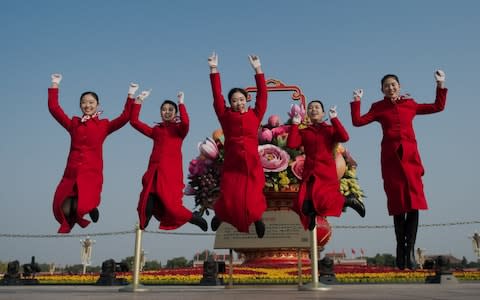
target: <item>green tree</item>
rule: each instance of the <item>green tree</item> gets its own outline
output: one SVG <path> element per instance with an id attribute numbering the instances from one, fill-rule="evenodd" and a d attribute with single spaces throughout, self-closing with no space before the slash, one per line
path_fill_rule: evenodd
<path id="1" fill-rule="evenodd" d="M 143 270 L 148 271 L 154 270 L 158 270 L 162 268 L 161 262 L 160 262 L 156 260 L 152 260 L 150 261 L 146 261 L 144 266 Z"/>
<path id="2" fill-rule="evenodd" d="M 182 268 L 187 267 L 192 265 L 193 263 L 192 261 L 188 261 L 185 257 L 177 257 L 167 261 L 166 266 L 166 268 L 174 269 L 175 268 Z"/>
<path id="3" fill-rule="evenodd" d="M 127 257 L 122 260 L 121 259 L 121 263 L 126 263 L 130 270 L 133 270 L 134 262 L 135 259 L 134 256 L 129 256 Z"/>
<path id="4" fill-rule="evenodd" d="M 81 274 L 83 271 L 83 265 L 79 264 L 74 264 L 76 265 L 66 265 L 64 270 L 66 271 L 64 272 L 75 274 Z"/>

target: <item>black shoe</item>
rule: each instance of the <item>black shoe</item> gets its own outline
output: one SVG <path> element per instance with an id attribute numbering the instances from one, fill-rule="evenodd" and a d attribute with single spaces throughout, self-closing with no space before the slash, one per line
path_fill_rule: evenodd
<path id="1" fill-rule="evenodd" d="M 89 213 L 89 215 L 92 221 L 95 223 L 98 221 L 99 217 L 99 212 L 97 208 L 92 209 Z"/>
<path id="2" fill-rule="evenodd" d="M 309 231 L 313 231 L 316 226 L 316 216 L 315 214 L 311 214 L 309 217 L 309 222 L 308 227 Z"/>
<path id="3" fill-rule="evenodd" d="M 265 225 L 263 221 L 263 220 L 259 219 L 261 220 L 255 221 L 254 226 L 255 224 L 256 235 L 257 233 L 258 238 L 263 238 L 263 237 L 265 233 Z"/>
<path id="4" fill-rule="evenodd" d="M 216 216 L 214 216 L 211 221 L 211 227 L 212 231 L 217 231 L 217 230 L 221 224 L 221 223 L 220 219 Z"/>
<path id="5" fill-rule="evenodd" d="M 349 207 L 355 210 L 362 218 L 365 217 L 365 207 L 362 201 L 361 201 L 351 194 L 349 196 L 345 197 L 345 200 L 344 207 Z"/>
<path id="6" fill-rule="evenodd" d="M 203 217 L 200 216 L 198 212 L 193 212 L 192 215 L 192 217 L 189 222 L 190 223 L 195 225 L 202 229 L 202 231 L 206 232 L 208 229 L 208 225 L 206 221 Z"/>

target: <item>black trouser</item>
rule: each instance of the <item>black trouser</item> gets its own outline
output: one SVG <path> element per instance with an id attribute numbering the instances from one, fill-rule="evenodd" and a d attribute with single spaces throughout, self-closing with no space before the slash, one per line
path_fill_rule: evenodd
<path id="1" fill-rule="evenodd" d="M 415 246 L 418 224 L 419 214 L 418 210 L 414 210 L 405 214 L 397 215 L 393 215 L 394 221 L 395 232 L 397 244 L 396 251 L 396 264 L 399 269 L 403 269 L 406 267 L 409 269 L 414 269 L 416 266 L 415 255 L 414 257 Z"/>

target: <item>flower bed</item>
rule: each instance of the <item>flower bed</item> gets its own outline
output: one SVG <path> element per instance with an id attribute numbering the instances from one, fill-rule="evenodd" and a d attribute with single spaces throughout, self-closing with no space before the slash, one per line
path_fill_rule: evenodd
<path id="1" fill-rule="evenodd" d="M 426 277 L 434 275 L 433 270 L 400 271 L 387 268 L 383 269 L 379 268 L 365 267 L 360 268 L 354 272 L 343 269 L 336 266 L 335 271 L 337 282 L 341 284 L 386 283 L 421 283 L 425 282 Z M 239 266 L 235 266 L 233 274 L 233 284 L 298 284 L 298 271 L 296 267 L 281 267 L 259 268 Z M 140 283 L 148 285 L 198 285 L 203 275 L 203 268 L 195 268 L 173 269 L 164 269 L 157 271 L 142 272 L 140 275 Z M 40 284 L 51 285 L 94 285 L 99 278 L 99 274 L 74 275 L 46 274 L 39 274 L 34 278 L 38 279 Z M 453 274 L 459 281 L 480 281 L 480 271 L 454 271 Z M 302 281 L 305 283 L 311 281 L 311 270 L 309 266 L 302 267 Z M 131 273 L 116 273 L 117 278 L 124 278 L 129 282 L 133 281 Z M 228 266 L 226 274 L 221 274 L 226 282 L 228 281 Z"/>

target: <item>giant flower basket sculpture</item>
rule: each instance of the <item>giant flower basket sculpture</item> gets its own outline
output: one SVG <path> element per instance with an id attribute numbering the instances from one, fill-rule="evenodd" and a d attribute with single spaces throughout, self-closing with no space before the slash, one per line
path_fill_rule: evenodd
<path id="1" fill-rule="evenodd" d="M 269 93 L 291 91 L 291 98 L 295 103 L 290 108 L 287 121 L 283 123 L 278 115 L 270 115 L 266 123 L 260 127 L 258 133 L 259 146 L 258 150 L 265 174 L 265 186 L 264 191 L 266 195 L 269 209 L 277 209 L 283 207 L 290 207 L 298 189 L 302 174 L 305 157 L 303 151 L 286 148 L 286 143 L 292 118 L 295 113 L 299 113 L 302 117 L 302 126 L 306 126 L 309 122 L 305 112 L 305 97 L 298 86 L 286 85 L 277 79 L 267 79 L 267 88 Z M 223 162 L 223 145 L 224 139 L 222 129 L 217 129 L 202 142 L 198 144 L 199 155 L 190 161 L 189 167 L 188 184 L 185 190 L 185 194 L 194 196 L 196 205 L 200 213 L 208 214 L 219 194 L 220 178 Z M 332 154 L 335 158 L 337 166 L 337 174 L 341 184 L 341 191 L 345 196 L 352 194 L 363 201 L 364 195 L 358 183 L 356 172 L 357 164 L 348 151 L 340 143 Z M 247 87 L 246 91 L 250 93 L 256 91 L 256 87 Z"/>

